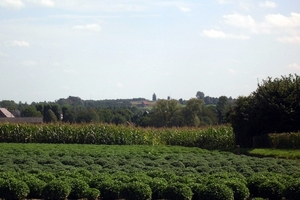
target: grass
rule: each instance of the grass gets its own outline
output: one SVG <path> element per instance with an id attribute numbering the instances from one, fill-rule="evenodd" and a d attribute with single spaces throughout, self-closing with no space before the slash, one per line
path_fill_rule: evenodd
<path id="1" fill-rule="evenodd" d="M 250 155 L 248 156 L 264 157 L 268 157 L 279 158 L 296 160 L 300 160 L 300 149 L 273 149 L 259 148 L 255 148 L 253 149 L 241 149 L 241 154 Z"/>

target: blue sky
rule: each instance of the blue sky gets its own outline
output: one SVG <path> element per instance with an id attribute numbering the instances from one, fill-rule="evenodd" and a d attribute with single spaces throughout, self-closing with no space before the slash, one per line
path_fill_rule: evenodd
<path id="1" fill-rule="evenodd" d="M 158 98 L 164 99 L 168 96 L 175 99 L 189 99 L 195 97 L 197 91 L 203 91 L 207 96 L 218 97 L 222 95 L 234 97 L 247 96 L 257 88 L 257 83 L 268 77 L 274 78 L 289 74 L 300 73 L 300 0 L 283 1 L 237 0 L 178 1 L 148 0 L 0 0 L 0 100 L 10 100 L 28 102 L 53 101 L 70 96 L 77 96 L 81 98 L 98 100 L 107 99 L 136 98 L 140 97 L 151 99 L 154 92 Z"/>

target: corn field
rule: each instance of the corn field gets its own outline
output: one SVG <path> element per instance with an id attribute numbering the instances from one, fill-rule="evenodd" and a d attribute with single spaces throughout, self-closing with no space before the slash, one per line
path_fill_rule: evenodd
<path id="1" fill-rule="evenodd" d="M 144 128 L 128 126 L 120 126 L 109 124 L 65 124 L 61 123 L 55 124 L 24 124 L 4 123 L 0 125 L 0 142 L 13 143 L 61 143 L 70 144 L 74 143 L 79 144 L 95 144 L 118 145 L 174 145 L 192 147 L 198 147 L 208 149 L 228 149 L 234 147 L 234 138 L 233 129 L 229 126 L 216 126 L 201 128 Z"/>

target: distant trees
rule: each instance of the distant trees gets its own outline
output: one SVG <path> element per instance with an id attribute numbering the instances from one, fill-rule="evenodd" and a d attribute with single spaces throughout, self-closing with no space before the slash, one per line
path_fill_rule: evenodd
<path id="1" fill-rule="evenodd" d="M 204 99 L 205 96 L 203 92 L 199 91 L 196 93 L 197 100 L 198 99 Z"/>
<path id="2" fill-rule="evenodd" d="M 23 117 L 43 117 L 43 121 L 46 123 L 54 123 L 58 122 L 71 123 L 103 123 L 126 124 L 131 124 L 144 127 L 171 127 L 175 126 L 179 127 L 186 126 L 193 126 L 197 127 L 203 125 L 212 125 L 226 122 L 226 109 L 223 109 L 221 102 L 218 107 L 214 104 L 205 104 L 205 97 L 203 92 L 198 92 L 198 98 L 192 98 L 188 100 L 178 99 L 180 100 L 171 99 L 169 96 L 168 99 L 156 100 L 156 96 L 153 92 L 153 100 L 156 104 L 151 103 L 141 107 L 135 106 L 137 104 L 131 102 L 144 102 L 145 98 L 108 100 L 83 100 L 78 97 L 69 96 L 67 99 L 60 99 L 54 102 L 34 102 L 29 105 L 26 103 L 21 103 L 17 104 L 12 101 L 0 101 L 0 105 L 8 106 L 13 109 L 16 108 L 20 108 L 22 118 Z M 220 115 L 223 118 L 220 120 Z"/>
<path id="3" fill-rule="evenodd" d="M 205 96 L 203 92 L 199 91 L 196 93 L 196 98 L 199 99 L 203 99 L 205 104 L 209 105 L 210 104 L 217 104 L 217 103 L 219 99 L 216 97 Z"/>
<path id="4" fill-rule="evenodd" d="M 232 104 L 226 96 L 220 96 L 217 103 L 216 108 L 218 118 L 218 122 L 219 124 L 226 123 L 229 121 L 228 116 L 228 112 L 232 111 L 230 110 L 232 106 Z"/>
<path id="5" fill-rule="evenodd" d="M 0 102 L 0 107 L 2 107 L 8 109 L 10 111 L 17 110 L 17 105 L 14 101 L 8 100 L 4 100 Z"/>
<path id="6" fill-rule="evenodd" d="M 200 124 L 200 120 L 199 116 L 202 114 L 202 110 L 204 103 L 205 102 L 201 99 L 200 99 L 193 98 L 186 102 L 186 107 L 184 107 L 182 111 L 184 120 L 186 126 L 199 126 Z"/>
<path id="7" fill-rule="evenodd" d="M 270 133 L 275 133 L 296 131 L 300 131 L 300 76 L 296 75 L 283 76 L 279 78 L 263 80 L 262 84 L 259 84 L 257 89 L 253 93 L 246 97 L 239 97 L 236 102 L 231 118 L 232 123 L 236 137 L 236 142 L 243 147 L 252 147 L 252 136 Z"/>
<path id="8" fill-rule="evenodd" d="M 163 126 L 167 127 L 174 126 L 175 124 L 175 120 L 177 116 L 179 107 L 178 106 L 178 101 L 176 100 L 158 100 L 153 109 L 152 122 L 154 124 L 155 124 L 160 127 Z"/>
<path id="9" fill-rule="evenodd" d="M 25 106 L 27 107 L 23 107 L 23 109 L 21 111 L 21 117 L 42 117 L 43 115 L 38 111 L 37 110 L 35 106 Z"/>

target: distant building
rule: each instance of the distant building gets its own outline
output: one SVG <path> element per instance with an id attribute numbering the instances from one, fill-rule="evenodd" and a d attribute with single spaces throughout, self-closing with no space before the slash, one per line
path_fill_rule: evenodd
<path id="1" fill-rule="evenodd" d="M 18 123 L 43 123 L 43 118 L 41 117 L 16 117 L 10 112 L 5 108 L 0 108 L 0 122 Z M 16 115 L 20 114 L 19 111 L 13 111 L 16 112 Z"/>
<path id="2" fill-rule="evenodd" d="M 154 92 L 152 96 L 152 101 L 156 101 L 157 99 L 156 94 Z"/>
<path id="3" fill-rule="evenodd" d="M 140 107 L 149 107 L 149 103 L 146 101 L 142 101 L 141 104 L 137 105 Z"/>
<path id="4" fill-rule="evenodd" d="M 15 116 L 5 108 L 0 108 L 0 117 L 5 118 L 14 118 Z"/>
<path id="5" fill-rule="evenodd" d="M 16 117 L 21 117 L 21 113 L 20 110 L 12 110 L 11 113 Z"/>

